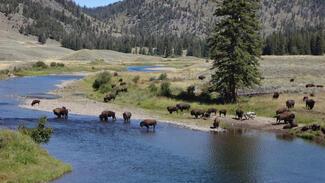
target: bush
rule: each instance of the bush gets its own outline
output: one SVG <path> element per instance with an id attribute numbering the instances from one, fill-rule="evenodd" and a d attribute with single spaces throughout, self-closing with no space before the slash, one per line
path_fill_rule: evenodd
<path id="1" fill-rule="evenodd" d="M 131 80 L 135 83 L 139 83 L 138 82 L 140 78 L 140 76 L 136 76 Z"/>
<path id="2" fill-rule="evenodd" d="M 154 77 L 150 77 L 149 81 L 155 81 L 157 79 Z"/>
<path id="3" fill-rule="evenodd" d="M 57 67 L 65 67 L 65 64 L 61 63 L 57 63 L 57 65 L 56 63 Z"/>
<path id="4" fill-rule="evenodd" d="M 23 125 L 21 126 L 19 126 L 18 130 L 22 133 L 26 135 L 29 135 L 35 142 L 40 144 L 43 143 L 48 143 L 50 139 L 53 132 L 53 130 L 52 128 L 48 128 L 45 126 L 47 122 L 47 118 L 45 117 L 41 117 L 38 122 L 38 126 L 35 128 L 28 128 Z"/>
<path id="5" fill-rule="evenodd" d="M 50 67 L 56 67 L 57 65 L 57 63 L 55 62 L 51 62 L 50 65 Z"/>
<path id="6" fill-rule="evenodd" d="M 103 84 L 105 85 L 101 85 L 99 89 L 99 92 L 103 94 L 106 93 L 110 92 L 111 90 L 112 92 L 112 88 L 111 84 Z"/>
<path id="7" fill-rule="evenodd" d="M 157 94 L 158 90 L 158 89 L 154 83 L 151 83 L 148 87 L 149 91 L 152 93 Z"/>
<path id="8" fill-rule="evenodd" d="M 36 62 L 33 66 L 34 68 L 38 68 L 45 69 L 49 67 L 44 63 L 45 62 L 40 61 Z"/>
<path id="9" fill-rule="evenodd" d="M 163 82 L 162 84 L 161 82 L 160 90 L 160 94 L 159 92 L 160 96 L 164 96 L 168 97 L 171 96 L 171 92 L 170 85 L 172 85 L 168 82 Z"/>
<path id="10" fill-rule="evenodd" d="M 167 80 L 168 78 L 166 73 L 164 73 L 160 74 L 160 76 L 158 78 L 158 80 Z"/>
<path id="11" fill-rule="evenodd" d="M 112 77 L 110 73 L 105 71 L 106 72 L 101 73 L 97 75 L 95 80 L 92 86 L 95 90 L 98 90 L 101 86 L 105 84 L 109 84 L 111 80 Z"/>

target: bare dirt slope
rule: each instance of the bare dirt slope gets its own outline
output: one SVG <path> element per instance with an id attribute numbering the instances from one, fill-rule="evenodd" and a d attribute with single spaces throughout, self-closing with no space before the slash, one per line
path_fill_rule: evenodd
<path id="1" fill-rule="evenodd" d="M 48 59 L 54 58 L 59 58 L 74 51 L 64 48 L 63 49 L 57 41 L 48 40 L 47 44 L 43 45 L 39 44 L 36 38 L 31 36 L 29 37 L 19 34 L 19 33 L 12 22 L 13 20 L 9 21 L 7 17 L 0 13 L 0 61 L 32 61 Z"/>

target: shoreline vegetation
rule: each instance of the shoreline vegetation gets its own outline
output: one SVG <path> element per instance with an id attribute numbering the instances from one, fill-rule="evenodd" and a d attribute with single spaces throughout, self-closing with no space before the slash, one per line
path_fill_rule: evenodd
<path id="1" fill-rule="evenodd" d="M 47 151 L 37 144 L 28 136 L 16 131 L 1 129 L 0 132 L 0 162 L 1 160 L 0 169 L 0 182 L 47 182 L 58 178 L 67 173 L 72 171 L 72 167 L 56 159 L 49 155 Z"/>
<path id="2" fill-rule="evenodd" d="M 296 130 L 283 130 L 283 125 L 271 125 L 275 123 L 275 110 L 285 105 L 285 101 L 293 98 L 296 102 L 296 106 L 293 110 L 297 115 L 297 121 L 299 124 L 299 129 L 305 125 L 318 124 L 323 126 L 325 115 L 322 111 L 325 107 L 322 102 L 325 98 L 325 92 L 321 89 L 306 90 L 303 83 L 290 83 L 288 80 L 293 76 L 297 81 L 302 80 L 306 77 L 313 81 L 319 76 L 312 78 L 308 70 L 300 75 L 294 75 L 296 68 L 292 68 L 292 62 L 300 62 L 299 58 L 305 57 L 296 57 L 297 61 L 293 59 L 285 59 L 281 57 L 267 57 L 262 63 L 263 76 L 268 78 L 264 82 L 264 86 L 267 90 L 270 85 L 274 87 L 279 83 L 284 87 L 278 100 L 273 100 L 271 94 L 266 94 L 249 97 L 240 97 L 238 104 L 220 105 L 203 101 L 191 101 L 175 98 L 154 95 L 150 92 L 150 88 L 158 93 L 162 82 L 170 82 L 170 89 L 174 96 L 182 91 L 186 91 L 188 86 L 195 85 L 199 93 L 204 89 L 207 81 L 202 81 L 196 78 L 202 74 L 208 76 L 207 68 L 209 67 L 209 63 L 197 62 L 188 63 L 182 67 L 179 65 L 170 70 L 161 71 L 168 77 L 163 76 L 161 81 L 161 72 L 150 72 L 146 73 L 138 72 L 125 72 L 125 70 L 118 72 L 118 77 L 112 77 L 112 84 L 118 84 L 118 80 L 121 79 L 128 84 L 128 92 L 121 94 L 113 101 L 104 104 L 103 99 L 110 89 L 94 90 L 92 86 L 96 77 L 95 73 L 87 76 L 81 80 L 64 83 L 54 93 L 59 95 L 63 98 L 52 100 L 42 100 L 41 105 L 33 108 L 29 105 L 30 101 L 26 100 L 22 107 L 38 110 L 43 110 L 51 112 L 54 107 L 65 106 L 71 109 L 72 113 L 86 115 L 98 116 L 102 111 L 107 109 L 115 111 L 120 116 L 125 111 L 129 111 L 133 113 L 133 119 L 155 118 L 161 121 L 170 123 L 196 130 L 209 131 L 212 124 L 214 116 L 207 120 L 199 119 L 194 119 L 189 114 L 189 112 L 169 114 L 165 107 L 182 102 L 186 102 L 191 104 L 193 108 L 206 109 L 213 107 L 219 109 L 227 109 L 229 114 L 227 118 L 221 118 L 221 126 L 227 128 L 244 128 L 285 133 L 311 140 L 323 143 L 325 139 L 321 131 L 317 132 L 310 131 L 302 133 Z M 253 111 L 257 113 L 257 118 L 253 120 L 248 120 L 240 121 L 233 119 L 235 110 L 239 107 L 247 111 Z M 302 97 L 311 93 L 315 94 L 314 99 L 318 101 L 314 110 L 310 111 L 306 110 Z M 318 64 L 322 64 L 321 59 L 314 57 L 312 62 Z M 276 68 L 272 68 L 275 62 L 279 63 Z M 275 73 L 278 68 L 282 68 L 279 73 Z M 282 74 L 284 69 L 288 76 Z M 110 70 L 112 74 L 116 71 Z M 173 63 L 168 66 L 172 67 Z"/>

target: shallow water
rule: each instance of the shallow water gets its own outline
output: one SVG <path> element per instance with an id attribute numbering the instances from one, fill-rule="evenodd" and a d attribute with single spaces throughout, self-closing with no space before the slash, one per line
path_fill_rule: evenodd
<path id="1" fill-rule="evenodd" d="M 162 68 L 162 66 L 130 66 L 128 67 L 127 68 L 128 72 L 160 72 L 162 71 L 156 68 Z"/>
<path id="2" fill-rule="evenodd" d="M 325 182 L 325 148 L 299 139 L 286 140 L 279 138 L 274 134 L 251 131 L 236 131 L 224 134 L 215 134 L 189 130 L 166 124 L 160 123 L 154 133 L 139 129 L 137 120 L 132 120 L 131 124 L 124 124 L 120 119 L 113 123 L 100 123 L 95 117 L 71 115 L 68 121 L 60 120 L 55 120 L 51 113 L 42 112 L 18 108 L 17 106 L 21 100 L 20 96 L 26 96 L 35 93 L 44 93 L 55 88 L 54 86 L 64 80 L 74 79 L 76 77 L 64 76 L 45 76 L 41 77 L 18 78 L 0 82 L 0 127 L 15 129 L 20 122 L 29 125 L 35 125 L 38 117 L 46 114 L 49 118 L 49 125 L 54 128 L 54 135 L 49 144 L 43 145 L 51 154 L 73 166 L 73 172 L 66 175 L 55 181 L 59 183 L 64 182 L 118 182 L 194 182 L 206 182 L 210 183 L 221 182 L 302 182 Z"/>

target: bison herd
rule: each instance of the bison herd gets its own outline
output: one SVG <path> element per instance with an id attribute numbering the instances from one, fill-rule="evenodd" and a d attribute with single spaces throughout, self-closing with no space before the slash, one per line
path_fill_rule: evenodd
<path id="1" fill-rule="evenodd" d="M 68 119 L 69 109 L 68 109 L 65 107 L 60 107 L 62 108 L 57 108 L 53 109 L 53 112 L 55 116 L 59 119 Z M 109 118 L 112 118 L 112 121 L 114 121 L 118 118 L 116 118 L 116 113 L 112 111 L 103 111 L 99 116 L 100 121 L 105 122 L 107 122 Z M 154 131 L 157 124 L 157 121 L 153 119 L 146 119 L 140 122 L 140 127 L 147 127 L 147 132 L 152 125 L 153 129 Z M 126 122 L 130 122 L 132 115 L 132 113 L 130 112 L 125 112 L 122 115 L 125 123 Z M 33 100 L 31 104 L 33 106 L 36 104 L 40 104 L 40 100 Z"/>

